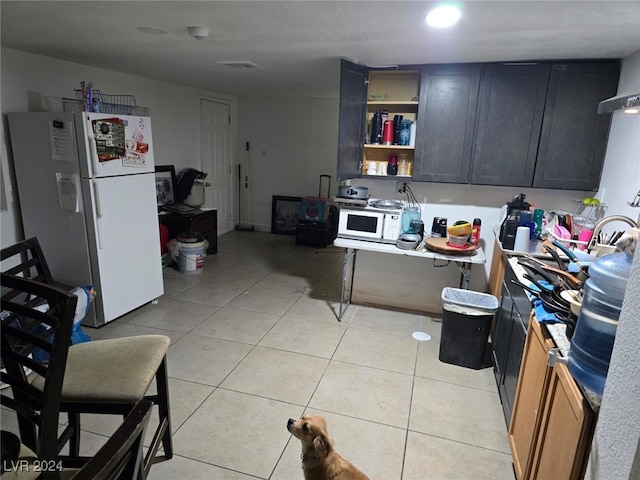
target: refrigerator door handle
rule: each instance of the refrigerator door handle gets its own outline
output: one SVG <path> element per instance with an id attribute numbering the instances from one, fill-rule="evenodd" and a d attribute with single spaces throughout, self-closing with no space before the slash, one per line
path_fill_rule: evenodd
<path id="1" fill-rule="evenodd" d="M 98 249 L 103 249 L 102 232 L 101 223 L 100 219 L 102 216 L 102 210 L 100 198 L 99 191 L 98 183 L 96 181 L 92 181 L 94 189 L 95 204 L 96 212 L 96 225 L 98 245 Z"/>

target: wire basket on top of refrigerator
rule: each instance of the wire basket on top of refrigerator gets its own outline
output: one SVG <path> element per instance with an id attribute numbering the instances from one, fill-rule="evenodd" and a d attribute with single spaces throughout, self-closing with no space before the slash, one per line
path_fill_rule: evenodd
<path id="1" fill-rule="evenodd" d="M 109 94 L 103 93 L 97 89 L 92 90 L 92 111 L 96 113 L 103 113 L 129 115 L 148 116 L 150 110 L 146 107 L 141 107 L 137 106 L 134 95 L 126 94 Z M 77 100 L 72 110 L 79 110 L 86 111 L 85 107 L 85 101 L 83 93 L 81 89 L 75 89 Z"/>

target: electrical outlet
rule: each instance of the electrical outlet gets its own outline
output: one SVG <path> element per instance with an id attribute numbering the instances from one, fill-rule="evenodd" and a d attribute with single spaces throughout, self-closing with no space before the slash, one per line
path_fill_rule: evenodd
<path id="1" fill-rule="evenodd" d="M 398 193 L 406 193 L 406 188 L 407 184 L 404 182 L 397 182 L 397 189 Z"/>

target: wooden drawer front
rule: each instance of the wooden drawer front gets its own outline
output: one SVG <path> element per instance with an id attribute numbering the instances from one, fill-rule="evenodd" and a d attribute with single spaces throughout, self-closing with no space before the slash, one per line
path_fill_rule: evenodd
<path id="1" fill-rule="evenodd" d="M 192 230 L 201 233 L 206 236 L 214 235 L 216 231 L 215 220 L 216 222 L 215 216 L 207 214 L 201 214 L 196 216 L 191 219 L 191 226 Z"/>

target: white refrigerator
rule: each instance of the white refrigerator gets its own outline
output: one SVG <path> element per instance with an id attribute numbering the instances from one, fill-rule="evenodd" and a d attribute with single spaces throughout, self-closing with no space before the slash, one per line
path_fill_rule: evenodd
<path id="1" fill-rule="evenodd" d="M 8 113 L 8 119 L 11 148 L 13 156 L 20 208 L 25 238 L 37 237 L 55 279 L 75 286 L 93 285 L 98 293 L 83 323 L 90 326 L 101 326 L 163 295 L 163 284 L 158 222 L 151 123 L 150 118 L 85 112 L 44 112 L 40 113 Z"/>

